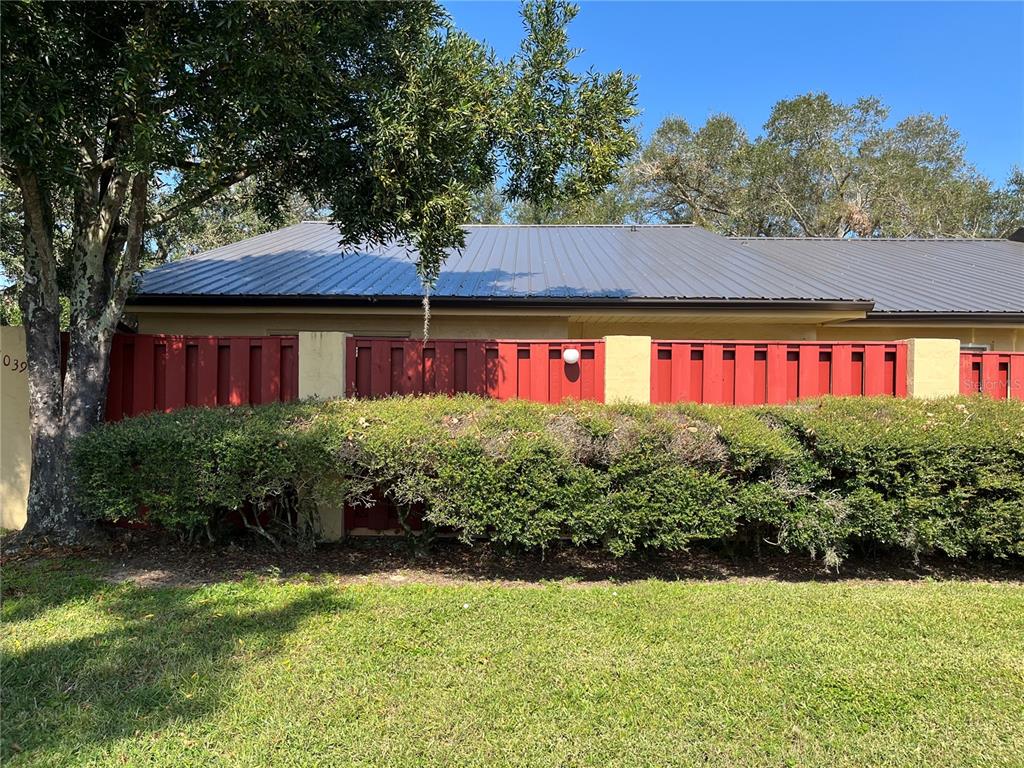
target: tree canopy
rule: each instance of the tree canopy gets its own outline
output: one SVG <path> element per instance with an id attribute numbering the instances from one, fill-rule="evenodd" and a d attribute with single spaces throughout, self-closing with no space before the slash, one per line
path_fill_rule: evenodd
<path id="1" fill-rule="evenodd" d="M 714 115 L 696 130 L 681 118 L 666 119 L 656 130 L 633 169 L 650 219 L 696 224 L 724 233 L 742 235 L 900 237 L 1005 236 L 1021 225 L 1020 171 L 1015 169 L 1006 188 L 998 189 L 966 161 L 964 144 L 945 118 L 921 113 L 890 124 L 888 108 L 877 99 L 866 98 L 844 105 L 819 92 L 777 102 L 760 135 L 751 140 L 731 116 Z"/>
<path id="2" fill-rule="evenodd" d="M 436 2 L 126 2 L 60 3 L 21 0 L 4 3 L 1 63 L 4 102 L 0 163 L 21 207 L 21 309 L 27 331 L 33 442 L 29 527 L 46 530 L 68 522 L 62 497 L 64 442 L 101 419 L 110 342 L 140 264 L 162 242 L 188 247 L 174 232 L 208 233 L 218 226 L 216 208 L 195 214 L 202 206 L 225 205 L 240 217 L 254 209 L 258 226 L 290 216 L 295 203 L 329 213 L 343 243 L 398 241 L 413 247 L 425 287 L 436 278 L 448 248 L 461 245 L 472 192 L 497 181 L 505 198 L 543 205 L 596 194 L 614 180 L 618 167 L 637 147 L 630 123 L 636 113 L 634 81 L 622 72 L 575 74 L 566 29 L 578 9 L 562 0 L 531 0 L 523 6 L 524 39 L 520 52 L 507 61 L 456 28 Z M 60 377 L 59 327 L 62 295 L 70 307 L 67 374 Z M 233 205 L 230 190 L 243 182 L 244 205 Z"/>
<path id="3" fill-rule="evenodd" d="M 731 115 L 713 115 L 697 128 L 678 116 L 665 119 L 613 182 L 596 194 L 567 201 L 509 202 L 496 186 L 476 192 L 471 217 L 478 223 L 691 223 L 723 234 L 792 236 L 871 237 L 1007 236 L 1024 224 L 1024 171 L 1014 168 L 1001 188 L 966 162 L 964 143 L 945 118 L 923 113 L 895 121 L 882 101 L 869 97 L 844 105 L 819 92 L 777 102 L 758 136 L 750 136 Z"/>

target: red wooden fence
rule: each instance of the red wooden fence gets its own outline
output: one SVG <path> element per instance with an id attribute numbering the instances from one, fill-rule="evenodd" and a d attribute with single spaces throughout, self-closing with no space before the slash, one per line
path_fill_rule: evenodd
<path id="1" fill-rule="evenodd" d="M 604 401 L 604 341 L 584 340 L 575 341 L 435 340 L 426 341 L 403 339 L 354 337 L 348 340 L 346 394 L 350 397 L 372 398 L 393 395 L 470 393 L 501 399 L 515 398 L 553 403 L 569 398 Z M 579 362 L 571 365 L 563 362 L 562 354 L 565 349 L 577 349 L 580 354 Z"/>
<path id="2" fill-rule="evenodd" d="M 775 342 L 753 341 L 710 342 L 706 341 L 653 341 L 651 360 L 651 400 L 655 403 L 691 402 L 747 405 L 768 403 L 780 404 L 801 398 L 825 395 L 881 395 L 906 396 L 907 347 L 902 343 Z"/>
<path id="3" fill-rule="evenodd" d="M 153 410 L 168 411 L 190 405 L 228 405 L 257 404 L 298 399 L 298 345 L 296 336 L 247 337 L 243 336 L 196 336 L 117 334 L 113 342 L 110 361 L 110 376 L 106 407 L 106 420 L 111 421 Z"/>
<path id="4" fill-rule="evenodd" d="M 1007 352 L 960 352 L 960 393 L 965 394 L 976 394 L 981 393 L 997 399 L 1024 399 L 1024 352 L 1011 353 Z"/>

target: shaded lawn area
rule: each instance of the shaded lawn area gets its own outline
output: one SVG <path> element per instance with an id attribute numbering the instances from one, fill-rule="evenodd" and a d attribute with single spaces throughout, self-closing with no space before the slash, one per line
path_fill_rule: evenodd
<path id="1" fill-rule="evenodd" d="M 289 766 L 328 765 L 711 766 L 1021 766 L 1024 754 L 1024 591 L 1020 583 L 725 580 L 578 585 L 538 583 L 532 588 L 495 585 L 342 583 L 326 575 L 286 580 L 252 577 L 202 586 L 147 588 L 101 579 L 97 565 L 68 558 L 11 563 L 3 571 L 2 753 L 4 765 Z"/>

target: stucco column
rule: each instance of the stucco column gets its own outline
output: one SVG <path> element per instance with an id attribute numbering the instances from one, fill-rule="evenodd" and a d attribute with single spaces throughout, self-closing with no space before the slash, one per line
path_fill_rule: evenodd
<path id="1" fill-rule="evenodd" d="M 650 403 L 651 336 L 635 336 L 615 335 L 605 337 L 605 400 L 609 403 L 619 402 Z"/>
<path id="2" fill-rule="evenodd" d="M 345 376 L 346 344 L 349 334 L 341 332 L 323 331 L 308 332 L 300 331 L 298 335 L 299 393 L 300 399 L 315 397 L 321 399 L 345 397 Z"/>
<path id="3" fill-rule="evenodd" d="M 21 327 L 0 326 L 0 355 L 2 362 L 0 373 L 0 527 L 8 529 L 22 529 L 26 520 L 31 461 L 28 382 L 25 329 Z"/>
<path id="4" fill-rule="evenodd" d="M 347 340 L 350 334 L 330 331 L 312 332 L 300 331 L 298 335 L 299 395 L 300 399 L 313 398 L 345 398 L 346 364 L 346 352 Z M 321 538 L 326 541 L 336 541 L 344 537 L 344 505 L 333 501 L 317 500 Z"/>
<path id="5" fill-rule="evenodd" d="M 960 341 L 956 339 L 913 338 L 904 340 L 908 347 L 907 374 L 907 393 L 909 397 L 920 398 L 937 398 L 957 395 L 960 391 Z"/>

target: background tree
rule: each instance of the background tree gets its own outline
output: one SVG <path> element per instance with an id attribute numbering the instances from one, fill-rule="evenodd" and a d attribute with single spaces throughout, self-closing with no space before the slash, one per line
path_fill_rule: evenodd
<path id="1" fill-rule="evenodd" d="M 997 191 L 994 196 L 992 217 L 993 223 L 990 234 L 1002 238 L 1007 238 L 1014 234 L 1024 226 L 1024 170 L 1016 166 L 1012 171 L 1005 186 Z"/>
<path id="2" fill-rule="evenodd" d="M 594 195 L 576 200 L 566 200 L 545 204 L 535 204 L 528 201 L 519 201 L 507 207 L 506 216 L 510 222 L 520 224 L 558 224 L 562 225 L 581 224 L 626 224 L 645 223 L 650 217 L 648 206 L 634 180 L 636 176 L 627 169 L 620 175 L 620 179 Z"/>
<path id="3" fill-rule="evenodd" d="M 477 191 L 472 197 L 469 224 L 590 224 L 643 223 L 651 217 L 648 204 L 637 182 L 637 177 L 629 164 L 619 175 L 618 180 L 594 194 L 574 199 L 563 199 L 537 204 L 526 200 L 510 201 L 496 184 Z"/>
<path id="4" fill-rule="evenodd" d="M 646 202 L 653 216 L 668 223 L 692 223 L 712 230 L 728 232 L 742 227 L 735 219 L 743 211 L 746 177 L 745 163 L 750 144 L 746 135 L 733 118 L 726 115 L 714 115 L 696 132 L 682 118 L 669 118 L 662 122 L 641 154 L 634 175 L 640 179 L 642 186 L 649 196 Z"/>
<path id="5" fill-rule="evenodd" d="M 500 224 L 507 223 L 506 214 L 509 204 L 497 182 L 491 184 L 473 191 L 471 196 L 468 223 L 473 224 Z"/>
<path id="6" fill-rule="evenodd" d="M 21 250 L 21 212 L 20 195 L 15 185 L 5 175 L 0 175 L 0 325 L 19 325 L 21 321 L 21 314 L 17 304 L 17 291 L 20 281 L 22 267 Z"/>
<path id="7" fill-rule="evenodd" d="M 696 224 L 722 233 L 741 235 L 901 237 L 974 236 L 995 235 L 1013 230 L 1015 205 L 1019 211 L 1021 187 L 1012 181 L 999 190 L 967 162 L 960 137 L 943 118 L 922 113 L 888 125 L 889 109 L 877 99 L 865 97 L 847 106 L 819 92 L 777 102 L 760 135 L 751 141 L 730 116 L 715 115 L 696 131 L 678 117 L 664 121 L 643 150 L 635 170 L 651 213 L 658 220 Z"/>
<path id="8" fill-rule="evenodd" d="M 249 178 L 231 187 L 202 205 L 186 211 L 149 231 L 145 261 L 152 264 L 176 260 L 287 226 L 310 220 L 328 221 L 326 212 L 315 207 L 295 191 L 286 194 L 282 202 L 269 211 L 263 212 L 260 202 L 262 192 L 255 179 Z M 173 191 L 164 195 L 159 193 L 150 198 L 150 207 L 158 211 L 174 199 Z"/>
<path id="9" fill-rule="evenodd" d="M 21 200 L 23 265 L 20 304 L 27 334 L 33 451 L 27 531 L 72 537 L 80 525 L 67 490 L 66 443 L 101 420 L 111 340 L 151 236 L 243 181 L 251 180 L 259 214 L 268 221 L 282 214 L 293 194 L 331 212 L 343 245 L 398 240 L 416 248 L 425 286 L 435 279 L 448 248 L 462 245 L 470 192 L 501 178 L 505 197 L 538 202 L 589 195 L 605 187 L 635 144 L 628 125 L 635 113 L 634 81 L 622 74 L 574 76 L 565 30 L 576 9 L 554 0 L 524 6 L 525 39 L 521 52 L 507 63 L 450 25 L 443 10 L 433 2 L 395 3 L 77 3 L 9 2 L 2 5 L 3 172 L 17 188 Z M 60 301 L 63 288 L 70 305 L 68 371 L 60 377 Z"/>

